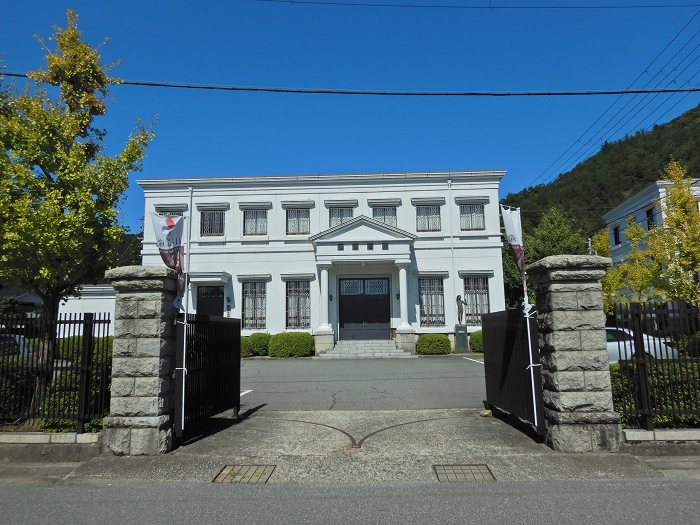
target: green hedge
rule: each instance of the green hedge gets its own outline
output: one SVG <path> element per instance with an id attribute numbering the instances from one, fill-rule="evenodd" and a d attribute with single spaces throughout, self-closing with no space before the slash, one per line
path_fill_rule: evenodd
<path id="1" fill-rule="evenodd" d="M 696 395 L 700 379 L 700 364 L 696 359 L 685 364 L 669 361 L 649 362 L 648 367 L 648 379 L 650 406 L 657 410 L 685 409 L 700 410 L 700 404 Z M 610 365 L 614 409 L 620 414 L 623 427 L 632 428 L 639 427 L 640 422 L 634 413 L 638 404 L 635 386 L 637 379 L 637 365 L 631 362 Z M 680 414 L 676 415 L 654 415 L 653 423 L 656 428 L 673 427 L 700 427 L 700 416 L 691 414 Z"/>
<path id="2" fill-rule="evenodd" d="M 12 356 L 2 356 L 0 360 L 0 401 L 0 418 L 7 420 L 12 420 L 24 418 L 28 415 L 36 383 L 36 376 L 32 368 L 32 363 Z"/>
<path id="3" fill-rule="evenodd" d="M 254 333 L 250 335 L 241 337 L 241 357 L 262 356 L 267 356 L 268 354 L 269 344 L 271 336 L 267 333 Z"/>
<path id="4" fill-rule="evenodd" d="M 314 339 L 311 334 L 304 332 L 286 332 L 273 335 L 270 339 L 269 346 L 269 355 L 272 357 L 308 357 L 314 355 Z"/>
<path id="5" fill-rule="evenodd" d="M 451 353 L 451 345 L 448 336 L 444 334 L 423 334 L 418 337 L 416 348 L 416 353 L 420 355 L 442 355 Z"/>
<path id="6" fill-rule="evenodd" d="M 483 333 L 480 329 L 470 334 L 469 339 L 469 347 L 471 352 L 483 353 Z"/>
<path id="7" fill-rule="evenodd" d="M 80 363 L 82 359 L 82 336 L 70 336 L 72 337 L 61 338 L 56 340 L 55 359 L 63 359 L 73 361 Z M 113 347 L 113 336 L 109 336 L 104 338 L 94 338 L 93 343 L 93 353 L 92 360 L 94 364 L 111 364 Z M 37 351 L 41 350 L 49 343 L 39 338 L 28 340 L 33 349 Z"/>

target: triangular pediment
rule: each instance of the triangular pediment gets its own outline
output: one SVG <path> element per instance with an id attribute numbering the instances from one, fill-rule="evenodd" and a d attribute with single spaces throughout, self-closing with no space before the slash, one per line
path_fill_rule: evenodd
<path id="1" fill-rule="evenodd" d="M 411 242 L 418 237 L 409 232 L 363 215 L 361 215 L 341 224 L 328 229 L 310 237 L 309 240 L 313 242 L 372 242 L 393 241 L 402 240 L 407 242 Z"/>

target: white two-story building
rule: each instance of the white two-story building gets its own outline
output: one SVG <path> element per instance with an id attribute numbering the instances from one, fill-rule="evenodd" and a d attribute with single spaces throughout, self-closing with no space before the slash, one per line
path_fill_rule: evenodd
<path id="1" fill-rule="evenodd" d="M 465 171 L 461 172 L 158 179 L 138 180 L 145 193 L 145 211 L 191 217 L 190 303 L 194 312 L 241 318 L 243 335 L 258 332 L 307 331 L 315 335 L 317 352 L 332 348 L 336 341 L 350 339 L 393 339 L 399 349 L 414 350 L 417 333 L 453 333 L 458 321 L 456 295 L 464 299 L 465 323 L 474 331 L 481 323 L 481 314 L 504 309 L 498 191 L 503 171 Z M 162 264 L 147 217 L 143 245 L 143 265 Z"/>

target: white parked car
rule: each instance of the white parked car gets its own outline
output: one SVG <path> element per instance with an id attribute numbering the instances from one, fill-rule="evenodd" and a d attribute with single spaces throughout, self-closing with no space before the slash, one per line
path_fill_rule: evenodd
<path id="1" fill-rule="evenodd" d="M 634 335 L 631 330 L 624 328 L 606 327 L 607 350 L 609 355 L 609 361 L 611 365 L 620 361 L 631 360 L 634 356 Z M 667 339 L 651 336 L 647 334 L 642 334 L 643 341 L 646 355 L 655 359 L 678 359 L 678 352 Z"/>

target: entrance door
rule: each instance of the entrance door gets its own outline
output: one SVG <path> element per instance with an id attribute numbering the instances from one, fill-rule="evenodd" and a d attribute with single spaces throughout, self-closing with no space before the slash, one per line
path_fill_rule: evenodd
<path id="1" fill-rule="evenodd" d="M 352 340 L 389 339 L 390 325 L 390 309 L 389 278 L 369 278 L 367 279 L 340 279 L 339 284 L 339 340 Z"/>
<path id="2" fill-rule="evenodd" d="M 223 286 L 197 286 L 197 314 L 223 317 L 224 307 L 224 297 Z"/>

